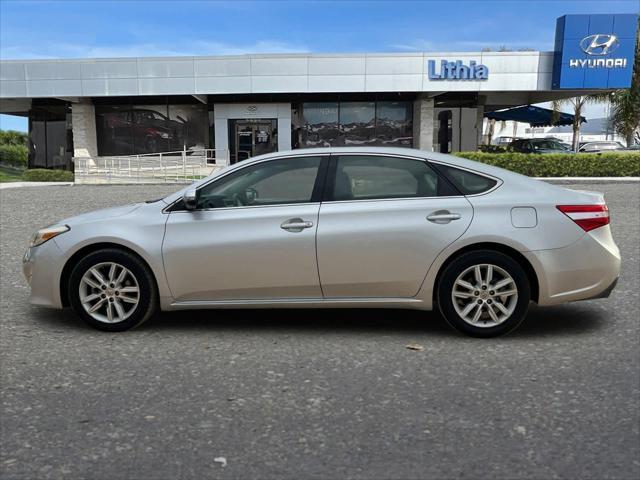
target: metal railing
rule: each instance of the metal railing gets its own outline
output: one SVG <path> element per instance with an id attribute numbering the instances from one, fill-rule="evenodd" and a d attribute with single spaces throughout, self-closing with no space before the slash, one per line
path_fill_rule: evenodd
<path id="1" fill-rule="evenodd" d="M 98 183 L 102 184 L 125 183 L 191 183 L 207 176 L 216 170 L 223 168 L 228 157 L 228 150 L 201 149 L 123 156 L 83 157 L 74 157 L 75 183 Z"/>

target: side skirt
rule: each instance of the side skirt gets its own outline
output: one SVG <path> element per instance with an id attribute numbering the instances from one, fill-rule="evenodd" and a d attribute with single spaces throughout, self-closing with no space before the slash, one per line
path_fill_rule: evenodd
<path id="1" fill-rule="evenodd" d="M 317 299 L 280 299 L 266 300 L 262 299 L 250 300 L 192 301 L 173 302 L 162 310 L 212 309 L 220 309 L 285 308 L 394 308 L 407 309 L 428 310 L 423 301 L 417 298 L 337 298 Z"/>

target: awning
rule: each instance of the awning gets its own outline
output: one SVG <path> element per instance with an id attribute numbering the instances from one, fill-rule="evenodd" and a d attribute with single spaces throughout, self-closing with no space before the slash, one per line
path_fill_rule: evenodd
<path id="1" fill-rule="evenodd" d="M 533 127 L 552 126 L 572 125 L 575 116 L 571 114 L 561 112 L 557 114 L 557 120 L 553 122 L 554 114 L 553 110 L 529 105 L 486 113 L 484 116 L 490 119 L 494 119 L 498 121 L 514 121 L 528 123 Z M 581 116 L 580 123 L 586 123 L 586 118 Z"/>

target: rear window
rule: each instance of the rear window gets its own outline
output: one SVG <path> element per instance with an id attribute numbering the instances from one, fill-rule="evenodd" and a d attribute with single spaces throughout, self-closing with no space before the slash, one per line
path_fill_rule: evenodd
<path id="1" fill-rule="evenodd" d="M 447 177 L 462 194 L 467 195 L 471 195 L 483 193 L 491 189 L 497 184 L 496 180 L 464 170 L 444 165 L 438 164 L 437 167 L 440 172 Z"/>

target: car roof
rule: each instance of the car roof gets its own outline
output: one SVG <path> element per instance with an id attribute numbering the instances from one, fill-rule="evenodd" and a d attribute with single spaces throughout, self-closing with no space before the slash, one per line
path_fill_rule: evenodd
<path id="1" fill-rule="evenodd" d="M 298 149 L 286 151 L 273 152 L 254 157 L 245 162 L 251 162 L 263 160 L 271 158 L 287 157 L 297 155 L 316 155 L 321 156 L 341 154 L 382 154 L 412 157 L 446 161 L 453 156 L 436 152 L 429 152 L 413 148 L 399 147 L 374 147 L 352 146 L 340 146 L 338 147 L 327 147 Z"/>

